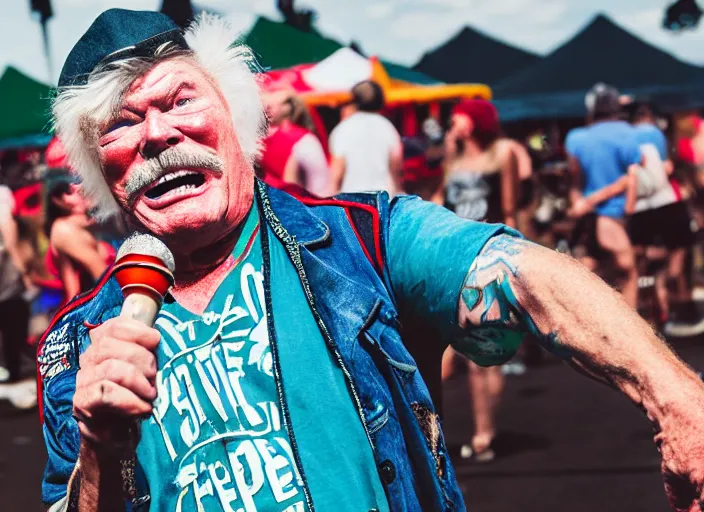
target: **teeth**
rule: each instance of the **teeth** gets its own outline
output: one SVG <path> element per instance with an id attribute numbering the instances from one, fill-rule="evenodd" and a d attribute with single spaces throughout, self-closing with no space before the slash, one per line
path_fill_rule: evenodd
<path id="1" fill-rule="evenodd" d="M 188 184 L 190 185 L 183 185 L 168 192 L 164 195 L 175 195 L 184 193 L 191 189 L 193 189 L 198 188 L 194 185 Z"/>
<path id="2" fill-rule="evenodd" d="M 171 180 L 185 176 L 192 175 L 196 175 L 200 173 L 192 171 L 186 170 L 182 170 L 163 175 L 159 180 L 154 183 L 154 186 L 167 182 Z"/>

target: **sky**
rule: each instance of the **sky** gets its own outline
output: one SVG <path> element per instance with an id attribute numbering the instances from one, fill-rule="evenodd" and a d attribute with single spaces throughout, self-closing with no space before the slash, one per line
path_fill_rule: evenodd
<path id="1" fill-rule="evenodd" d="M 318 14 L 317 28 L 326 35 L 345 43 L 357 40 L 367 54 L 378 55 L 401 64 L 412 65 L 428 50 L 440 45 L 467 24 L 514 45 L 545 55 L 564 42 L 601 11 L 623 27 L 684 61 L 704 65 L 704 22 L 699 30 L 674 34 L 660 28 L 666 5 L 674 0 L 331 0 L 299 0 L 300 6 L 313 8 Z M 0 0 L 0 70 L 11 64 L 39 81 L 55 84 L 64 61 L 71 48 L 99 13 L 111 7 L 154 10 L 160 8 L 161 0 L 52 0 L 55 15 L 49 22 L 53 68 L 51 73 L 43 52 L 40 24 L 29 11 L 30 0 Z M 238 31 L 246 32 L 258 15 L 279 19 L 274 0 L 196 0 L 192 4 L 221 12 Z"/>

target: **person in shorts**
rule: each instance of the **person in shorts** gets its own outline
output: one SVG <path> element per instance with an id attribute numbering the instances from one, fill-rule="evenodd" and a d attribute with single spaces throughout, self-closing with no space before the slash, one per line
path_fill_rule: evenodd
<path id="1" fill-rule="evenodd" d="M 583 261 L 592 268 L 605 259 L 611 259 L 619 276 L 615 278 L 627 303 L 633 307 L 637 305 L 638 285 L 638 275 L 633 247 L 626 229 L 626 187 L 623 178 L 636 169 L 641 160 L 641 153 L 633 127 L 621 119 L 621 109 L 618 90 L 604 84 L 598 84 L 587 93 L 585 101 L 590 125 L 570 132 L 565 142 L 572 182 L 570 194 L 572 216 L 579 218 L 584 217 L 582 231 L 586 236 L 588 255 Z M 619 187 L 615 196 L 608 191 L 613 187 Z M 593 211 L 594 216 L 586 216 Z M 605 200 L 599 197 L 603 193 Z"/>
<path id="2" fill-rule="evenodd" d="M 672 175 L 673 165 L 670 159 L 666 138 L 658 126 L 651 105 L 640 103 L 632 106 L 631 118 L 644 160 L 644 165 L 638 175 L 638 198 L 635 204 L 635 211 L 629 222 L 629 232 L 633 245 L 650 262 L 659 262 L 664 264 L 655 269 L 655 289 L 659 312 L 659 321 L 663 326 L 663 332 L 669 336 L 691 336 L 704 332 L 704 319 L 698 318 L 691 304 L 691 291 L 686 283 L 685 263 L 687 252 L 694 242 L 694 234 L 691 229 L 691 219 L 687 205 L 681 195 L 679 185 Z"/>

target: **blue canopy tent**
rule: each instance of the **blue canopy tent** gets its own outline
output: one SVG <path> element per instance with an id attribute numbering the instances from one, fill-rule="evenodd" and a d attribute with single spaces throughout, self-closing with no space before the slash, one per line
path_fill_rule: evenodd
<path id="1" fill-rule="evenodd" d="M 492 86 L 503 79 L 519 70 L 524 69 L 539 61 L 540 57 L 535 54 L 510 45 L 469 26 L 465 26 L 458 33 L 441 45 L 434 49 L 425 53 L 413 69 L 437 78 L 447 83 L 484 83 Z"/>
<path id="2" fill-rule="evenodd" d="M 534 65 L 499 82 L 494 88 L 497 107 L 504 121 L 518 121 L 526 119 L 570 118 L 583 117 L 585 113 L 584 98 L 587 91 L 597 82 L 604 82 L 619 88 L 622 93 L 648 99 L 658 104 L 659 108 L 674 110 L 704 106 L 704 69 L 678 60 L 669 54 L 645 42 L 617 25 L 604 15 L 598 15 L 574 37 Z"/>

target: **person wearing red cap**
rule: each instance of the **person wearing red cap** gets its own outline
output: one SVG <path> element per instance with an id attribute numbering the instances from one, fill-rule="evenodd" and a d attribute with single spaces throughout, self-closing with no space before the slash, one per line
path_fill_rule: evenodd
<path id="1" fill-rule="evenodd" d="M 486 100 L 475 99 L 462 101 L 453 108 L 450 129 L 446 137 L 446 153 L 449 157 L 444 190 L 444 205 L 462 218 L 493 223 L 503 223 L 515 229 L 518 194 L 518 167 L 515 155 L 507 144 L 499 143 L 500 127 L 498 113 L 492 103 Z M 443 373 L 447 377 L 456 364 L 468 364 L 475 430 L 470 446 L 462 446 L 462 456 L 482 463 L 491 460 L 495 457 L 491 446 L 496 432 L 495 423 L 495 414 L 504 385 L 504 379 L 500 366 L 484 368 L 458 355 L 454 350 L 450 348 L 443 359 Z"/>
<path id="2" fill-rule="evenodd" d="M 456 105 L 452 114 L 451 127 L 446 138 L 446 148 L 448 159 L 446 166 L 447 174 L 445 186 L 445 205 L 460 217 L 491 222 L 501 222 L 516 228 L 517 185 L 518 181 L 516 158 L 505 145 L 495 143 L 499 137 L 500 129 L 498 114 L 494 106 L 488 100 L 464 100 Z"/>

